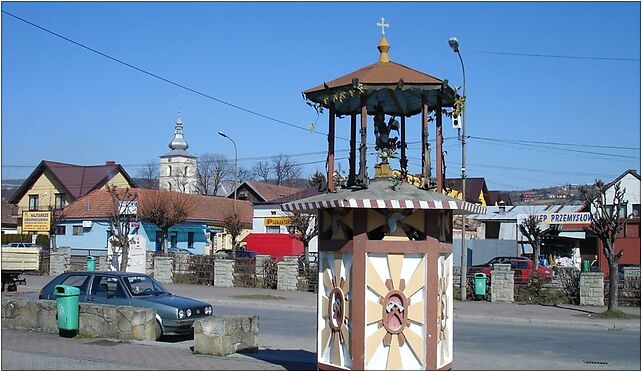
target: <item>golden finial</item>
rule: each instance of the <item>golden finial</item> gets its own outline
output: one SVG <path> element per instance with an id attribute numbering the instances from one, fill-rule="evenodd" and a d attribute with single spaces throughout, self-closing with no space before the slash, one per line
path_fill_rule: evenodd
<path id="1" fill-rule="evenodd" d="M 376 24 L 381 28 L 382 37 L 377 48 L 380 52 L 379 63 L 385 63 L 390 62 L 390 57 L 389 59 L 388 51 L 390 47 L 385 37 L 385 28 L 390 26 L 388 23 L 385 23 L 385 19 L 382 17 L 380 22 Z"/>

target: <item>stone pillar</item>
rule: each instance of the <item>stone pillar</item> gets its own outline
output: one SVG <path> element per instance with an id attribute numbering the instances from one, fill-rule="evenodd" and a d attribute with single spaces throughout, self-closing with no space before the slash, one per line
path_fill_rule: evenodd
<path id="1" fill-rule="evenodd" d="M 514 303 L 514 271 L 511 270 L 511 264 L 495 264 L 491 273 L 491 302 Z"/>
<path id="2" fill-rule="evenodd" d="M 173 277 L 172 273 L 173 267 L 173 257 L 154 257 L 154 278 L 162 283 L 173 283 Z"/>
<path id="3" fill-rule="evenodd" d="M 582 272 L 580 276 L 580 306 L 604 306 L 604 274 L 600 272 Z"/>
<path id="4" fill-rule="evenodd" d="M 149 275 L 153 275 L 154 273 L 154 260 L 155 252 L 151 251 L 146 251 L 146 266 L 145 273 Z"/>
<path id="5" fill-rule="evenodd" d="M 59 248 L 50 252 L 50 266 L 49 275 L 56 276 L 69 270 L 70 264 L 71 248 Z"/>
<path id="6" fill-rule="evenodd" d="M 255 257 L 255 261 L 256 267 L 255 272 L 257 280 L 257 286 L 262 286 L 264 282 L 264 266 L 266 262 L 270 260 L 271 256 L 269 255 L 258 255 Z"/>
<path id="7" fill-rule="evenodd" d="M 109 271 L 110 269 L 110 263 L 108 257 L 109 256 L 99 256 L 97 257 L 96 258 L 96 270 L 99 271 Z"/>
<path id="8" fill-rule="evenodd" d="M 288 262 L 295 262 L 295 264 L 298 260 L 298 256 L 284 256 L 283 259 L 283 261 Z"/>
<path id="9" fill-rule="evenodd" d="M 234 266 L 234 260 L 222 259 L 214 260 L 214 287 L 234 287 Z"/>
<path id="10" fill-rule="evenodd" d="M 277 290 L 290 291 L 296 291 L 298 282 L 298 265 L 296 261 L 283 261 L 277 263 Z"/>

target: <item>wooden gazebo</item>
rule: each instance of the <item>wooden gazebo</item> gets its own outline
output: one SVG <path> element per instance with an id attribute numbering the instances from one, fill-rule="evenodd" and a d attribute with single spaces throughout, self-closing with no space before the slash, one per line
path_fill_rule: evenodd
<path id="1" fill-rule="evenodd" d="M 335 192 L 335 187 L 333 179 L 334 168 L 335 117 L 350 115 L 351 121 L 348 187 L 368 187 L 368 178 L 366 164 L 366 146 L 367 119 L 368 115 L 389 115 L 393 117 L 400 117 L 399 133 L 400 137 L 400 169 L 407 172 L 408 160 L 406 154 L 406 118 L 421 114 L 422 174 L 423 178 L 428 181 L 430 170 L 430 152 L 427 144 L 429 111 L 435 110 L 437 166 L 436 191 L 442 192 L 444 176 L 442 121 L 442 109 L 454 106 L 457 95 L 456 91 L 448 85 L 447 81 L 391 61 L 388 52 L 390 48 L 382 29 L 382 36 L 378 46 L 380 54 L 377 62 L 335 79 L 304 91 L 305 98 L 314 104 L 329 111 L 328 151 L 327 168 L 328 191 Z M 356 151 L 357 115 L 360 115 L 360 124 L 359 171 L 356 170 Z"/>

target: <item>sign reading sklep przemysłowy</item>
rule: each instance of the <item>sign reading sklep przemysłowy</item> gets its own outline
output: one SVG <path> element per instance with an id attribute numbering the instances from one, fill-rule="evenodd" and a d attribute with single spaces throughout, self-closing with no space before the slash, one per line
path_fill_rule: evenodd
<path id="1" fill-rule="evenodd" d="M 51 211 L 23 211 L 22 216 L 22 232 L 28 232 L 32 231 L 37 232 L 48 232 L 51 227 Z"/>
<path id="2" fill-rule="evenodd" d="M 547 224 L 587 224 L 591 223 L 591 214 L 588 212 L 576 212 L 572 213 L 562 213 L 540 214 L 539 217 L 539 222 Z"/>

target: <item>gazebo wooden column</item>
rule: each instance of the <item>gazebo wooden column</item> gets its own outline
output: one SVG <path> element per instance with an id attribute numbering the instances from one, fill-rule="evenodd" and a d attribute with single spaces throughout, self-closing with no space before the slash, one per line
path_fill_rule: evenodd
<path id="1" fill-rule="evenodd" d="M 334 175 L 334 171 L 335 131 L 335 111 L 333 105 L 329 109 L 329 120 L 328 143 L 327 170 L 327 183 L 329 192 L 335 192 L 335 188 L 333 176 Z"/>
<path id="2" fill-rule="evenodd" d="M 439 193 L 443 192 L 444 175 L 443 166 L 444 159 L 443 152 L 443 146 L 442 123 L 442 101 L 441 96 L 439 96 L 436 114 L 436 144 L 437 178 L 437 187 L 436 191 Z"/>
<path id="3" fill-rule="evenodd" d="M 357 123 L 356 118 L 356 114 L 351 114 L 350 148 L 349 159 L 349 174 L 347 184 L 349 186 L 354 186 L 356 182 L 356 125 Z"/>
<path id="4" fill-rule="evenodd" d="M 400 166 L 402 171 L 407 173 L 407 169 L 408 161 L 406 154 L 406 144 L 405 121 L 405 117 L 403 114 L 400 119 L 401 120 L 400 127 L 401 146 L 402 144 L 401 151 Z"/>
<path id="5" fill-rule="evenodd" d="M 422 163 L 422 177 L 424 177 L 427 184 L 429 184 L 430 180 L 428 180 L 430 164 L 426 164 L 426 151 L 430 151 L 427 148 L 427 137 L 428 109 L 428 103 L 427 96 L 423 95 L 422 96 L 421 126 Z"/>
<path id="6" fill-rule="evenodd" d="M 359 174 L 357 178 L 358 182 L 360 186 L 366 186 L 368 185 L 366 149 L 367 133 L 367 98 L 365 95 L 361 95 L 360 98 L 360 144 L 359 151 L 360 155 Z"/>

